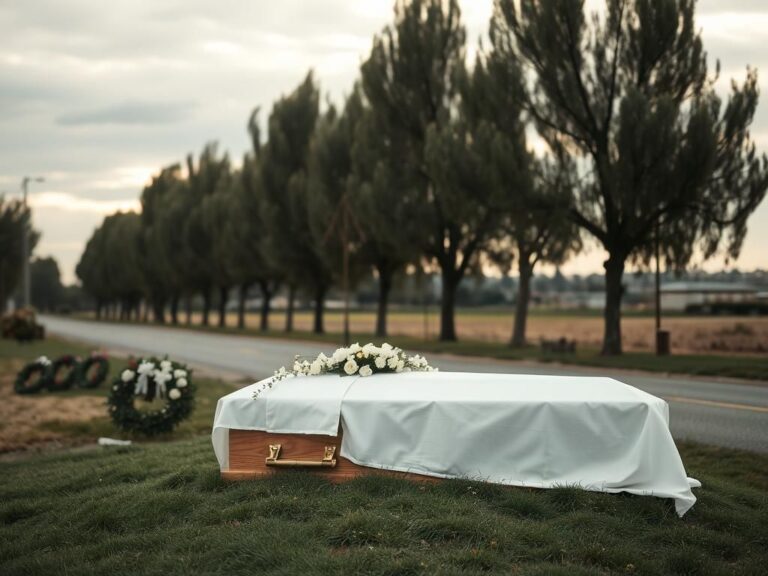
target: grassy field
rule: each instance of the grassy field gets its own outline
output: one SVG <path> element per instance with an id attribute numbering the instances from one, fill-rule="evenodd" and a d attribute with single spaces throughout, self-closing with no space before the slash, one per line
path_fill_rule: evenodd
<path id="1" fill-rule="evenodd" d="M 738 378 L 760 381 L 768 381 L 768 354 L 685 354 L 679 353 L 661 358 L 649 352 L 628 352 L 618 357 L 603 357 L 596 346 L 579 346 L 576 354 L 543 353 L 539 346 L 531 345 L 522 349 L 513 349 L 500 342 L 466 339 L 455 342 L 441 342 L 433 338 L 425 340 L 421 337 L 394 333 L 385 340 L 408 351 L 415 351 L 475 356 L 506 360 L 524 360 L 548 363 L 552 362 L 573 365 L 667 373 Z M 213 326 L 205 327 L 198 325 L 179 325 L 178 329 L 190 329 L 262 337 L 296 340 L 306 340 L 341 345 L 341 334 L 330 329 L 334 325 L 329 321 L 329 332 L 318 335 L 302 328 L 288 334 L 280 329 L 262 332 L 255 328 L 237 329 L 230 325 L 224 328 Z M 368 331 L 352 332 L 352 341 L 380 343 L 380 339 Z M 580 321 L 579 317 L 573 317 L 574 322 Z"/>
<path id="2" fill-rule="evenodd" d="M 44 341 L 21 345 L 9 340 L 0 340 L 0 453 L 92 443 L 100 436 L 132 438 L 115 428 L 107 415 L 106 397 L 113 378 L 123 370 L 127 360 L 122 358 L 111 358 L 109 378 L 98 389 L 84 389 L 74 388 L 65 392 L 18 395 L 13 392 L 13 383 L 17 372 L 27 363 L 43 355 L 53 359 L 64 354 L 74 354 L 83 357 L 90 353 L 92 349 L 76 343 L 50 338 Z M 195 378 L 195 382 L 198 387 L 195 410 L 189 420 L 182 423 L 174 434 L 174 438 L 187 438 L 209 431 L 217 399 L 233 390 L 233 386 L 216 380 Z"/>
<path id="3" fill-rule="evenodd" d="M 339 486 L 302 474 L 230 484 L 221 482 L 208 437 L 175 443 L 92 450 L 0 463 L 0 573 L 5 575 L 90 574 L 321 574 L 539 574 L 554 575 L 607 574 L 680 575 L 763 574 L 768 560 L 768 457 L 691 445 L 681 447 L 689 473 L 703 481 L 696 506 L 682 520 L 676 517 L 671 502 L 655 498 L 589 493 L 573 488 L 540 491 L 500 487 L 459 480 L 423 486 L 392 478 L 363 478 Z"/>
<path id="4" fill-rule="evenodd" d="M 704 316 L 692 316 L 677 314 L 663 318 L 663 328 L 670 331 L 672 349 L 675 354 L 768 354 L 768 317 Z M 602 345 L 603 321 L 600 311 L 533 309 L 528 322 L 527 338 L 537 344 L 542 337 L 552 339 L 562 337 L 577 341 L 579 346 L 594 349 Z M 463 340 L 505 344 L 511 336 L 513 317 L 510 308 L 464 308 L 457 311 L 456 321 L 459 338 Z M 400 336 L 408 336 L 423 340 L 435 339 L 439 332 L 439 315 L 436 307 L 431 307 L 426 316 L 420 311 L 393 310 L 388 318 L 390 334 Z M 625 350 L 635 352 L 649 352 L 655 348 L 655 328 L 653 315 L 628 312 L 621 321 Z M 360 333 L 374 332 L 375 314 L 371 311 L 355 311 L 351 317 L 351 330 Z M 325 321 L 327 331 L 338 334 L 342 329 L 342 314 L 337 311 L 327 311 Z M 312 314 L 302 310 L 295 315 L 295 326 L 298 331 L 309 331 L 312 327 Z M 276 311 L 271 319 L 273 328 L 280 329 L 285 324 L 283 311 Z M 258 314 L 247 314 L 246 327 L 256 329 L 259 325 Z M 229 314 L 227 320 L 229 326 L 236 326 L 236 315 Z M 212 322 L 218 322 L 218 315 L 213 315 Z M 194 316 L 195 323 L 199 321 L 199 316 Z"/>
<path id="5" fill-rule="evenodd" d="M 275 574 L 364 574 L 373 575 L 426 574 L 536 574 L 542 575 L 619 574 L 763 574 L 768 558 L 768 456 L 691 444 L 679 446 L 689 475 L 702 481 L 696 506 L 682 519 L 677 518 L 671 501 L 656 498 L 589 493 L 573 488 L 546 490 L 506 488 L 461 480 L 422 485 L 391 478 L 364 478 L 338 486 L 301 474 L 230 484 L 221 481 L 208 434 L 217 398 L 232 389 L 230 384 L 197 378 L 199 404 L 193 418 L 172 435 L 126 447 L 97 447 L 92 442 L 98 435 L 121 436 L 104 417 L 103 390 L 19 397 L 39 411 L 40 402 L 98 401 L 99 414 L 82 411 L 80 420 L 51 424 L 62 411 L 56 408 L 38 424 L 42 430 L 56 430 L 58 445 L 70 448 L 36 454 L 34 438 L 24 446 L 28 452 L 0 457 L 0 575 L 67 574 Z M 0 434 L 15 426 L 6 389 L 11 372 L 39 354 L 85 353 L 89 350 L 64 341 L 50 340 L 23 347 L 0 340 L 0 373 L 3 395 L 0 399 Z M 119 371 L 122 361 L 115 361 L 112 372 Z"/>

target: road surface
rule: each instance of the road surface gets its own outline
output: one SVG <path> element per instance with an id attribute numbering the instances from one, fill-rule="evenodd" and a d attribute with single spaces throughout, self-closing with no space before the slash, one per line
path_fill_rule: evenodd
<path id="1" fill-rule="evenodd" d="M 687 439 L 720 446 L 739 448 L 768 453 L 768 386 L 764 383 L 735 383 L 706 378 L 659 375 L 603 369 L 526 363 L 430 354 L 430 363 L 442 370 L 453 371 L 570 375 L 590 375 L 610 376 L 667 400 L 670 406 L 670 426 L 675 439 Z M 330 354 L 332 346 L 315 343 L 221 334 L 176 328 L 141 325 L 125 325 L 43 316 L 41 320 L 50 334 L 78 340 L 114 351 L 141 354 L 166 355 L 194 366 L 230 376 L 245 378 L 255 381 L 270 375 L 278 367 L 292 364 L 294 355 L 313 356 L 320 350 Z"/>

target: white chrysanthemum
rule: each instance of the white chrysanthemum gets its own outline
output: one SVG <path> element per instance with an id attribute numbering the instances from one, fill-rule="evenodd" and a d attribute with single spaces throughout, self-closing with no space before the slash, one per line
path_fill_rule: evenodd
<path id="1" fill-rule="evenodd" d="M 309 373 L 311 375 L 316 375 L 320 374 L 324 366 L 324 362 L 319 358 L 310 364 Z"/>
<path id="2" fill-rule="evenodd" d="M 145 361 L 140 364 L 137 370 L 139 374 L 146 375 L 150 375 L 155 369 L 155 365 L 153 362 L 149 362 Z"/>
<path id="3" fill-rule="evenodd" d="M 365 377 L 372 375 L 372 370 L 369 365 L 364 365 L 366 366 L 361 367 L 359 371 L 360 376 Z"/>
<path id="4" fill-rule="evenodd" d="M 131 370 L 127 369 L 122 372 L 121 378 L 123 382 L 130 382 L 135 377 L 135 373 Z"/>
<path id="5" fill-rule="evenodd" d="M 397 372 L 401 372 L 403 370 L 404 366 L 404 362 L 401 360 L 400 359 L 397 363 L 396 370 Z"/>
<path id="6" fill-rule="evenodd" d="M 390 352 L 394 349 L 393 348 L 389 343 L 383 343 L 381 347 L 381 349 L 385 351 Z"/>
<path id="7" fill-rule="evenodd" d="M 176 369 L 173 374 L 175 378 L 186 378 L 188 374 L 186 370 L 180 369 Z"/>
<path id="8" fill-rule="evenodd" d="M 379 369 L 383 369 L 385 368 L 387 363 L 387 359 L 383 356 L 379 356 L 374 360 L 375 366 Z"/>
<path id="9" fill-rule="evenodd" d="M 390 369 L 396 369 L 398 365 L 398 359 L 396 356 L 392 356 L 387 360 L 387 364 Z"/>
<path id="10" fill-rule="evenodd" d="M 343 369 L 347 375 L 352 375 L 356 373 L 358 369 L 358 365 L 355 360 L 350 358 L 344 365 Z"/>
<path id="11" fill-rule="evenodd" d="M 181 391 L 175 388 L 174 388 L 169 391 L 168 395 L 171 400 L 176 400 L 180 398 L 181 396 Z"/>
<path id="12" fill-rule="evenodd" d="M 164 360 L 160 362 L 160 367 L 162 371 L 169 372 L 172 370 L 173 366 L 172 362 L 169 360 Z"/>
<path id="13" fill-rule="evenodd" d="M 184 378 L 180 378 L 176 380 L 176 384 L 177 388 L 183 388 L 187 386 L 188 385 L 188 381 Z"/>

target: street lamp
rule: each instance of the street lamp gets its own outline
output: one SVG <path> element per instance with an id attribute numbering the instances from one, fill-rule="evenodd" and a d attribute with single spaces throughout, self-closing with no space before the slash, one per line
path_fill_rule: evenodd
<path id="1" fill-rule="evenodd" d="M 30 223 L 29 213 L 27 209 L 28 186 L 30 182 L 44 182 L 44 177 L 33 177 L 25 176 L 22 181 L 23 203 L 25 213 L 24 232 L 22 236 L 23 288 L 23 306 L 28 308 L 31 304 L 30 269 L 29 255 Z"/>

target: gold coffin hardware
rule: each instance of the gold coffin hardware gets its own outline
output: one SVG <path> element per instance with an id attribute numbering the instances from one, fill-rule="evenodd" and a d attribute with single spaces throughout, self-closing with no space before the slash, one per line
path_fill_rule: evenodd
<path id="1" fill-rule="evenodd" d="M 281 450 L 281 444 L 273 444 L 269 446 L 269 454 L 265 460 L 266 466 L 285 467 L 335 467 L 336 463 L 335 454 L 336 450 L 336 446 L 325 446 L 322 460 L 285 460 L 279 459 Z"/>

